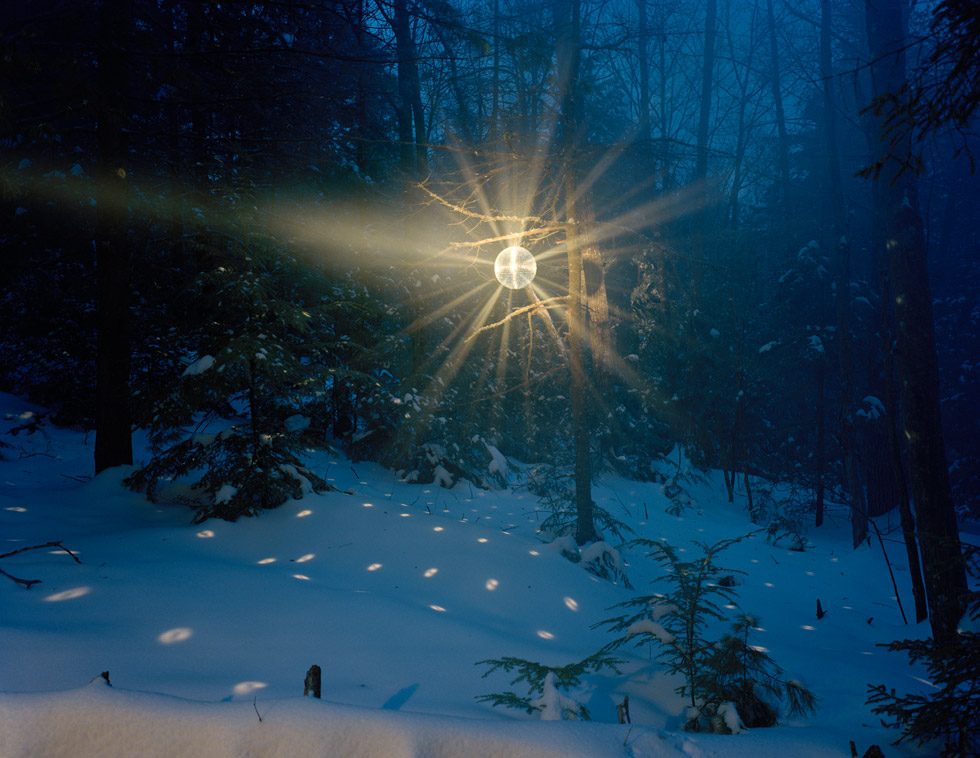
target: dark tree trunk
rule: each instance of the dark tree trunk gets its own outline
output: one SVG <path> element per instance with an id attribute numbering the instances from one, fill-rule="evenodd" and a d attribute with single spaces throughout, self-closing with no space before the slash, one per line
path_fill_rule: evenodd
<path id="1" fill-rule="evenodd" d="M 412 35 L 409 10 L 406 0 L 394 0 L 392 23 L 396 44 L 398 89 L 399 95 L 397 114 L 399 135 L 401 168 L 405 174 L 416 179 L 420 178 L 426 170 L 425 131 L 415 40 Z"/>
<path id="2" fill-rule="evenodd" d="M 695 180 L 703 182 L 707 176 L 708 150 L 708 141 L 711 105 L 713 92 L 712 86 L 715 56 L 715 45 L 717 14 L 717 0 L 708 0 L 705 21 L 705 43 L 703 59 L 699 118 L 697 132 Z"/>
<path id="3" fill-rule="evenodd" d="M 638 15 L 637 59 L 639 70 L 638 75 L 639 79 L 638 126 L 638 137 L 642 144 L 646 147 L 651 137 L 650 102 L 650 80 L 648 0 L 636 0 Z"/>
<path id="4" fill-rule="evenodd" d="M 705 21 L 705 37 L 702 70 L 699 117 L 697 130 L 695 180 L 701 204 L 698 213 L 694 214 L 693 256 L 691 281 L 692 297 L 691 314 L 700 307 L 701 292 L 707 253 L 706 231 L 709 221 L 707 180 L 708 158 L 708 143 L 711 107 L 713 94 L 713 76 L 715 60 L 715 43 L 717 19 L 717 0 L 708 0 Z"/>
<path id="5" fill-rule="evenodd" d="M 98 84 L 99 92 L 97 138 L 99 150 L 99 177 L 95 237 L 97 276 L 97 362 L 95 472 L 132 463 L 130 392 L 129 300 L 130 280 L 130 253 L 127 236 L 128 214 L 128 167 L 125 131 L 127 120 L 126 84 L 127 78 L 125 51 L 129 33 L 132 9 L 130 0 L 103 0 L 99 15 Z"/>
<path id="6" fill-rule="evenodd" d="M 789 190 L 790 186 L 789 145 L 784 106 L 781 89 L 781 70 L 773 0 L 767 0 L 767 17 L 769 29 L 770 51 L 770 67 L 771 83 L 778 139 L 777 144 L 780 181 L 780 203 L 783 214 L 782 218 L 786 219 L 789 215 Z"/>
<path id="7" fill-rule="evenodd" d="M 660 74 L 658 90 L 660 133 L 661 147 L 659 151 L 661 158 L 661 172 L 662 182 L 661 187 L 664 194 L 669 193 L 674 187 L 670 134 L 670 119 L 667 101 L 666 19 L 661 15 L 660 22 L 660 30 L 658 36 L 658 61 Z"/>
<path id="8" fill-rule="evenodd" d="M 594 541 L 597 537 L 594 525 L 591 491 L 591 463 L 590 459 L 588 417 L 585 401 L 587 377 L 583 352 L 582 281 L 582 258 L 573 221 L 567 225 L 566 240 L 568 263 L 568 310 L 570 389 L 571 412 L 573 429 L 575 495 L 576 513 L 576 543 L 582 545 Z"/>
<path id="9" fill-rule="evenodd" d="M 954 639 L 964 608 L 967 587 L 965 570 L 950 487 L 940 418 L 939 383 L 932 308 L 928 283 L 925 240 L 918 205 L 915 177 L 901 168 L 910 151 L 910 145 L 890 142 L 883 116 L 877 116 L 878 137 L 874 162 L 879 168 L 874 185 L 874 220 L 885 250 L 878 251 L 886 261 L 895 326 L 896 367 L 908 454 L 910 490 L 918 519 L 918 531 L 933 639 L 941 643 Z M 905 61 L 906 29 L 901 0 L 866 0 L 866 19 L 875 96 L 898 92 L 906 81 Z"/>
<path id="10" fill-rule="evenodd" d="M 826 444 L 826 395 L 825 391 L 826 375 L 826 365 L 821 358 L 817 370 L 816 432 L 817 430 L 815 472 L 815 527 L 823 526 L 824 518 L 825 494 Z"/>
<path id="11" fill-rule="evenodd" d="M 591 470 L 588 417 L 585 398 L 587 375 L 583 345 L 585 322 L 582 312 L 583 298 L 583 264 L 578 228 L 578 194 L 577 169 L 573 154 L 578 129 L 579 103 L 578 81 L 580 58 L 580 0 L 557 0 L 555 4 L 555 22 L 557 35 L 556 70 L 560 108 L 560 121 L 558 127 L 558 143 L 561 149 L 565 183 L 564 187 L 568 273 L 568 327 L 570 383 L 570 398 L 573 434 L 576 520 L 576 544 L 584 545 L 597 539 L 591 494 Z"/>
<path id="12" fill-rule="evenodd" d="M 834 241 L 826 248 L 836 248 L 836 302 L 838 354 L 841 378 L 840 435 L 846 485 L 851 501 L 852 544 L 856 548 L 866 539 L 868 527 L 865 495 L 857 459 L 853 412 L 854 388 L 854 365 L 851 341 L 851 290 L 850 249 L 840 167 L 836 112 L 836 101 L 833 95 L 833 76 L 831 52 L 831 39 L 832 25 L 830 0 L 821 0 L 820 59 L 820 71 L 823 84 L 824 125 L 831 206 L 831 227 Z"/>

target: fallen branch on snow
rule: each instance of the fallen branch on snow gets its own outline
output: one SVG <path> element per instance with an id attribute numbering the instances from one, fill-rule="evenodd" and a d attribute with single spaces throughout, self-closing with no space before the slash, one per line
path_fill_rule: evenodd
<path id="1" fill-rule="evenodd" d="M 76 563 L 81 564 L 80 560 L 75 553 L 63 545 L 62 541 L 52 541 L 45 543 L 21 548 L 6 553 L 0 554 L 0 559 L 6 558 L 30 551 L 48 548 L 57 548 L 69 555 Z M 0 568 L 0 574 L 29 589 L 36 584 L 41 583 L 40 579 L 24 579 L 13 575 Z"/>

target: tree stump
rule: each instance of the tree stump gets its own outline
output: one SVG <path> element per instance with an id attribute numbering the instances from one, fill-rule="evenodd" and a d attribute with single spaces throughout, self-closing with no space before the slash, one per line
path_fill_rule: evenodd
<path id="1" fill-rule="evenodd" d="M 321 669 L 318 665 L 314 664 L 309 669 L 306 674 L 304 684 L 304 697 L 311 695 L 315 698 L 321 699 Z"/>

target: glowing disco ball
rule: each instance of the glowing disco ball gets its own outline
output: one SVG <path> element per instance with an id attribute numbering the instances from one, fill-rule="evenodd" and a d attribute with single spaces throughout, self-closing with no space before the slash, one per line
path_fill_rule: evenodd
<path id="1" fill-rule="evenodd" d="M 529 285 L 536 275 L 537 265 L 533 255 L 525 248 L 518 246 L 512 246 L 505 249 L 498 254 L 494 264 L 494 273 L 498 281 L 504 286 L 511 289 L 522 289 Z"/>

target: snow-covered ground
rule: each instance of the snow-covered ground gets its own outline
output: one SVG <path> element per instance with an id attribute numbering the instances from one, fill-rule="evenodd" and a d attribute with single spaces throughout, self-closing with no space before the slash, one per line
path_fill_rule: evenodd
<path id="1" fill-rule="evenodd" d="M 91 480 L 92 438 L 46 424 L 33 435 L 5 433 L 36 407 L 0 394 L 0 473 L 0 553 L 61 539 L 82 563 L 55 549 L 26 552 L 0 561 L 0 570 L 41 582 L 28 590 L 0 575 L 0 757 L 13 756 L 578 756 L 841 756 L 879 743 L 888 756 L 930 755 L 930 750 L 890 745 L 899 732 L 885 729 L 864 704 L 867 683 L 885 682 L 901 691 L 929 689 L 922 672 L 875 643 L 927 634 L 927 628 L 903 625 L 879 544 L 852 550 L 845 512 L 831 512 L 827 526 L 809 530 L 807 550 L 799 553 L 756 536 L 728 548 L 718 563 L 746 572 L 738 588 L 740 609 L 760 617 L 753 643 L 765 647 L 790 677 L 801 680 L 819 699 L 814 715 L 729 736 L 682 733 L 682 702 L 647 647 L 633 652 L 622 674 L 591 675 L 572 696 L 589 707 L 594 722 L 548 722 L 476 701 L 481 694 L 518 688 L 501 672 L 484 679 L 478 661 L 512 655 L 556 666 L 578 661 L 612 639 L 593 624 L 615 614 L 609 607 L 638 593 L 650 594 L 661 569 L 638 553 L 624 553 L 633 592 L 596 578 L 539 540 L 540 504 L 525 488 L 484 492 L 463 482 L 452 488 L 403 484 L 382 467 L 320 452 L 309 455 L 312 467 L 343 491 L 290 502 L 255 519 L 194 525 L 184 506 L 150 503 L 120 485 L 125 471 L 111 471 Z M 662 487 L 606 476 L 595 486 L 595 500 L 644 536 L 699 554 L 695 541 L 712 542 L 751 531 L 743 497 L 728 505 L 719 474 L 689 488 L 695 503 L 678 517 L 667 514 Z M 886 542 L 906 606 L 911 603 L 903 550 L 897 531 Z M 323 701 L 302 697 L 304 674 L 314 662 L 323 669 Z M 616 704 L 629 694 L 633 725 L 616 724 Z M 817 598 L 828 614 L 816 619 Z M 109 671 L 111 688 L 98 674 Z"/>

